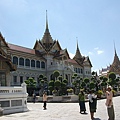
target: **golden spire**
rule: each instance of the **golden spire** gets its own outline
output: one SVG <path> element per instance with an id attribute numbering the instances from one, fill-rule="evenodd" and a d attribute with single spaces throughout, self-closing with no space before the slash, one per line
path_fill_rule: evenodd
<path id="1" fill-rule="evenodd" d="M 48 22 L 47 13 L 47 9 L 46 11 L 46 30 L 48 30 Z"/>
<path id="2" fill-rule="evenodd" d="M 73 59 L 81 59 L 82 57 L 82 56 L 79 49 L 78 44 L 78 39 L 77 41 L 77 46 L 76 53 Z"/>

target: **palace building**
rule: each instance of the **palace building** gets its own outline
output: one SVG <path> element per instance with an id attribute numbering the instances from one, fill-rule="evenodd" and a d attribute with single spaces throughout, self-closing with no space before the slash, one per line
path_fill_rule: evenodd
<path id="1" fill-rule="evenodd" d="M 103 69 L 99 71 L 100 76 L 109 76 L 107 75 L 111 72 L 114 72 L 118 78 L 120 75 L 120 61 L 116 51 L 116 50 L 115 48 L 115 53 L 113 63 L 109 66 L 105 67 L 107 68 L 101 68 Z"/>
<path id="2" fill-rule="evenodd" d="M 77 43 L 77 46 L 75 55 L 73 59 L 71 59 L 67 50 L 68 49 L 62 49 L 60 45 L 58 40 L 54 40 L 50 34 L 49 27 L 48 29 L 48 25 L 47 14 L 46 17 L 46 26 L 44 34 L 41 40 L 36 40 L 36 41 L 34 45 L 34 48 L 27 48 L 22 46 L 16 45 L 9 43 L 6 42 L 2 34 L 0 34 L 0 44 L 1 42 L 0 51 L 0 79 L 1 85 L 14 86 L 18 86 L 30 77 L 34 78 L 37 81 L 40 75 L 42 74 L 46 76 L 48 81 L 52 79 L 53 73 L 56 70 L 58 70 L 62 76 L 68 80 L 68 84 L 71 86 L 73 73 L 77 73 L 80 77 L 84 78 L 86 77 L 90 78 L 91 76 L 91 71 L 92 65 L 90 60 L 89 57 L 82 56 Z M 10 74 L 7 73 L 11 72 L 10 73 Z"/>
<path id="3" fill-rule="evenodd" d="M 15 71 L 17 68 L 17 66 L 12 63 L 11 58 L 11 57 L 8 51 L 9 47 L 2 35 L 0 32 L 0 86 L 3 86 L 10 85 L 10 80 L 11 76 L 10 72 Z"/>

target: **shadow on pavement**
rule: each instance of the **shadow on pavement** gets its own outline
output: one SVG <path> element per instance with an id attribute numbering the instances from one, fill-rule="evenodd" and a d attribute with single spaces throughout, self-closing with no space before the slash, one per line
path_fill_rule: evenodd
<path id="1" fill-rule="evenodd" d="M 89 113 L 81 113 L 79 114 L 87 115 Z"/>
<path id="2" fill-rule="evenodd" d="M 102 120 L 99 118 L 94 118 L 94 120 Z"/>

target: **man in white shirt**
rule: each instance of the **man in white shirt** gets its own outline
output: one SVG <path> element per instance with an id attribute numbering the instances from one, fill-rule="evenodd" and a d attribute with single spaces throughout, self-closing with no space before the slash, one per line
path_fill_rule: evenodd
<path id="1" fill-rule="evenodd" d="M 107 87 L 106 96 L 106 103 L 108 115 L 109 119 L 107 120 L 115 120 L 115 116 L 114 111 L 113 102 L 112 97 L 113 99 L 112 87 L 110 86 Z"/>

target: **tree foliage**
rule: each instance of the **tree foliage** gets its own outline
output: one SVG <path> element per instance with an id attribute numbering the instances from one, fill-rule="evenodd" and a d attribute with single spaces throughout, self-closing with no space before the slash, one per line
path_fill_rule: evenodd
<path id="1" fill-rule="evenodd" d="M 61 81 L 60 80 L 56 80 L 54 83 L 54 84 L 56 87 L 60 87 L 61 85 Z"/>
<path id="2" fill-rule="evenodd" d="M 53 76 L 57 79 L 57 78 L 60 74 L 61 73 L 57 70 L 53 72 Z"/>
<path id="3" fill-rule="evenodd" d="M 86 84 L 89 83 L 89 79 L 88 78 L 84 78 L 84 81 Z"/>
<path id="4" fill-rule="evenodd" d="M 28 87 L 35 87 L 36 85 L 36 81 L 32 78 L 27 79 L 29 80 L 25 80 L 25 84 L 26 83 Z"/>
<path id="5" fill-rule="evenodd" d="M 115 80 L 116 78 L 116 74 L 113 72 L 112 71 L 109 75 L 109 79 Z"/>

